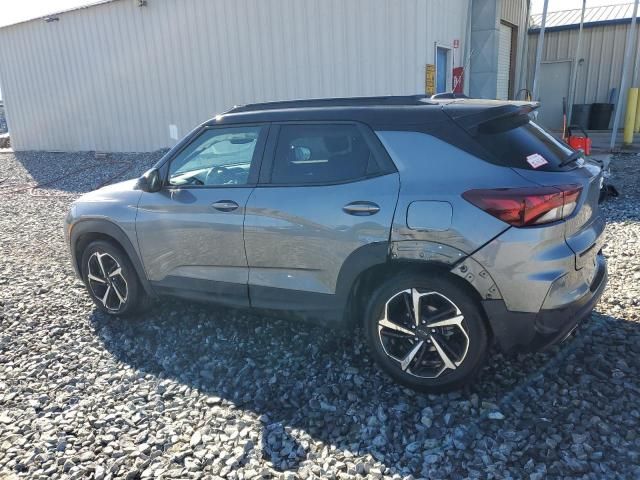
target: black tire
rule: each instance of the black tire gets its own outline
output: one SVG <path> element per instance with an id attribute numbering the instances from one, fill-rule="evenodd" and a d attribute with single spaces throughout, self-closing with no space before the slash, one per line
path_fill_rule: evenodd
<path id="1" fill-rule="evenodd" d="M 149 300 L 140 283 L 135 270 L 128 257 L 121 248 L 110 242 L 102 240 L 98 240 L 90 243 L 85 249 L 82 255 L 81 265 L 82 277 L 91 298 L 99 310 L 110 315 L 124 316 L 133 314 L 144 308 L 148 308 Z M 104 271 L 100 267 L 98 257 L 102 260 Z M 119 267 L 120 272 L 113 275 Z M 107 283 L 103 280 L 108 277 Z"/>
<path id="2" fill-rule="evenodd" d="M 409 272 L 390 277 L 374 291 L 368 303 L 365 313 L 365 331 L 369 347 L 377 364 L 398 383 L 421 392 L 435 393 L 453 390 L 470 383 L 482 368 L 488 349 L 488 334 L 478 303 L 455 280 L 442 275 L 432 276 Z M 413 306 L 414 288 L 420 297 L 418 309 L 421 313 L 420 325 L 414 325 Z M 439 321 L 443 323 L 456 322 L 445 326 L 437 326 Z M 410 337 L 407 331 L 414 331 L 416 336 Z M 425 328 L 430 323 L 437 328 Z M 396 330 L 397 326 L 403 327 L 403 331 Z M 444 320 L 438 320 L 436 313 Z M 395 324 L 389 328 L 389 322 Z M 435 376 L 441 368 L 441 373 Z"/>

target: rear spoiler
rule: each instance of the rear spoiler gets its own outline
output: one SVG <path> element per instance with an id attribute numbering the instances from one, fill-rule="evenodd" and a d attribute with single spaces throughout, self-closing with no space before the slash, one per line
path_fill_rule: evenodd
<path id="1" fill-rule="evenodd" d="M 455 122 L 472 135 L 477 134 L 479 129 L 487 130 L 491 130 L 507 123 L 511 120 L 517 120 L 517 117 L 528 117 L 528 115 L 540 106 L 540 102 L 521 102 L 517 101 L 509 102 L 495 102 L 495 106 L 491 106 L 488 100 L 482 103 L 472 104 L 465 102 L 453 102 L 442 106 L 446 114 Z"/>

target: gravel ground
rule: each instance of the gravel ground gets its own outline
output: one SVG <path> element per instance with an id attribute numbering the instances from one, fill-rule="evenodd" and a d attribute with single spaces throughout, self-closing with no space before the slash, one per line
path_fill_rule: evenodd
<path id="1" fill-rule="evenodd" d="M 465 391 L 441 396 L 424 396 L 396 386 L 372 365 L 360 335 L 348 339 L 319 328 L 271 318 L 260 318 L 247 312 L 166 300 L 133 321 L 113 320 L 95 311 L 81 283 L 74 278 L 62 233 L 62 221 L 72 198 L 116 176 L 129 178 L 145 170 L 159 155 L 113 155 L 99 161 L 89 154 L 0 153 L 0 478 L 270 478 L 552 478 L 640 478 L 640 157 L 618 157 L 613 166 L 614 180 L 623 195 L 605 204 L 610 285 L 592 318 L 579 328 L 574 338 L 544 354 L 507 357 L 494 353 L 479 382 Z M 24 186 L 31 181 L 45 185 L 32 191 Z"/>

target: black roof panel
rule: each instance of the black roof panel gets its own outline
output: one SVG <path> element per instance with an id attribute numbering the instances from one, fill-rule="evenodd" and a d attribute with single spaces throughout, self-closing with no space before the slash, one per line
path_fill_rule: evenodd
<path id="1" fill-rule="evenodd" d="M 210 125 L 228 125 L 244 123 L 282 122 L 289 121 L 357 121 L 367 124 L 373 128 L 378 128 L 417 124 L 430 124 L 444 122 L 449 120 L 447 113 L 455 117 L 476 113 L 484 110 L 508 106 L 521 106 L 524 102 L 513 102 L 473 99 L 435 99 L 422 95 L 411 95 L 409 96 L 392 96 L 335 98 L 281 101 L 238 106 L 217 116 L 205 124 Z M 448 112 L 442 110 L 445 105 Z"/>
<path id="2" fill-rule="evenodd" d="M 431 102 L 427 96 L 423 95 L 411 95 L 407 96 L 388 96 L 366 97 L 350 97 L 306 99 L 282 101 L 250 104 L 234 107 L 226 113 L 239 113 L 243 112 L 286 109 L 315 108 L 348 107 L 387 106 L 417 106 L 433 104 L 437 104 L 437 102 Z"/>

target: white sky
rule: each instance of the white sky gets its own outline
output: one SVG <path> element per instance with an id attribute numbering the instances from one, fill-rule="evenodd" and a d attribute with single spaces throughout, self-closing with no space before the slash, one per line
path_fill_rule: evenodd
<path id="1" fill-rule="evenodd" d="M 0 26 L 7 25 L 57 12 L 96 2 L 93 0 L 0 0 Z"/>

